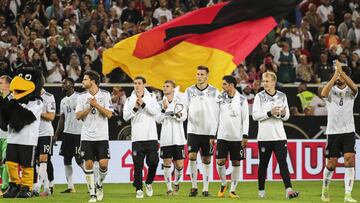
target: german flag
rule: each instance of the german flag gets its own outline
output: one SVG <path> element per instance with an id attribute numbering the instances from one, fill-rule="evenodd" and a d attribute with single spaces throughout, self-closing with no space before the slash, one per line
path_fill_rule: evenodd
<path id="1" fill-rule="evenodd" d="M 216 4 L 213 6 L 204 8 L 194 11 L 148 31 L 125 39 L 103 53 L 103 72 L 105 75 L 110 73 L 114 68 L 119 67 L 132 78 L 138 75 L 143 75 L 151 86 L 161 89 L 164 81 L 168 79 L 174 80 L 183 90 L 187 87 L 195 83 L 195 75 L 197 66 L 202 65 L 209 67 L 210 71 L 209 83 L 220 89 L 223 75 L 230 74 L 261 41 L 278 23 L 288 13 L 302 0 L 234 0 Z"/>

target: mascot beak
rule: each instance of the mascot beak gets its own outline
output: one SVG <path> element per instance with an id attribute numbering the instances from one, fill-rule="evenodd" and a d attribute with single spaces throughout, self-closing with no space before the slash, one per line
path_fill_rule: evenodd
<path id="1" fill-rule="evenodd" d="M 34 91 L 35 89 L 35 84 L 31 81 L 26 80 L 23 78 L 19 76 L 15 76 L 17 77 L 14 77 L 10 84 L 10 91 L 13 92 L 14 97 L 17 101 L 18 100 L 28 95 Z"/>

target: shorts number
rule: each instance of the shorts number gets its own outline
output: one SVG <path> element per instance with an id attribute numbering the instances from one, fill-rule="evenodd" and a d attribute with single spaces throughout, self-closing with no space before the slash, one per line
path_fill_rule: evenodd
<path id="1" fill-rule="evenodd" d="M 44 153 L 50 153 L 50 145 L 44 145 Z"/>

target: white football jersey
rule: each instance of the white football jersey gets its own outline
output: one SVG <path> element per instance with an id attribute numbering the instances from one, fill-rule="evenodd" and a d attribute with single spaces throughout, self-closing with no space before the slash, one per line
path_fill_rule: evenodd
<path id="1" fill-rule="evenodd" d="M 76 115 L 75 112 L 78 99 L 79 95 L 79 93 L 75 92 L 70 96 L 66 96 L 61 100 L 60 107 L 60 114 L 64 114 L 65 119 L 64 122 L 64 133 L 79 135 L 81 134 L 82 124 L 82 122 L 76 119 Z"/>
<path id="2" fill-rule="evenodd" d="M 184 145 L 187 143 L 186 142 L 183 122 L 187 119 L 187 108 L 184 103 L 183 99 L 184 95 L 183 93 L 176 93 L 171 103 L 169 103 L 167 108 L 165 111 L 161 111 L 156 117 L 158 123 L 162 124 L 161 130 L 160 141 L 160 146 Z M 181 117 L 174 116 L 175 113 L 181 113 Z M 161 110 L 163 105 L 161 104 Z"/>
<path id="3" fill-rule="evenodd" d="M 353 92 L 350 87 L 346 86 L 344 89 L 340 89 L 335 85 L 331 89 L 327 98 L 326 99 L 326 106 L 328 113 L 326 134 L 330 135 L 331 134 L 341 134 L 346 133 L 355 132 L 354 118 L 353 113 L 354 102 L 357 95 L 353 96 Z"/>
<path id="4" fill-rule="evenodd" d="M 248 104 L 247 99 L 243 96 L 237 91 L 236 92 L 233 98 L 230 98 L 228 94 L 224 91 L 221 95 L 221 98 L 219 99 L 220 109 L 219 127 L 217 135 L 217 139 L 229 141 L 242 141 L 244 135 L 248 135 L 249 127 L 249 115 Z"/>
<path id="5" fill-rule="evenodd" d="M 265 91 L 260 91 L 255 97 L 253 107 L 253 111 L 252 116 L 255 121 L 258 121 L 258 130 L 257 141 L 271 141 L 286 140 L 287 138 L 283 124 L 283 120 L 284 121 L 288 120 L 290 116 L 288 104 L 286 95 L 280 91 L 276 91 L 275 95 L 270 95 Z M 272 107 L 280 107 L 286 109 L 286 115 L 283 117 L 276 117 L 267 115 L 271 112 Z"/>
<path id="6" fill-rule="evenodd" d="M 188 114 L 187 133 L 190 133 L 198 135 L 208 135 L 215 136 L 217 131 L 218 126 L 219 114 L 219 105 L 216 100 L 220 97 L 219 91 L 213 86 L 209 85 L 203 90 L 198 89 L 195 84 L 187 88 L 185 92 L 184 99 L 185 103 L 188 108 Z"/>
<path id="7" fill-rule="evenodd" d="M 81 131 L 81 140 L 94 141 L 109 140 L 108 123 L 108 118 L 100 114 L 100 113 L 97 109 L 93 107 L 89 114 L 83 119 L 83 125 Z M 110 93 L 105 90 L 100 89 L 94 96 L 87 91 L 79 95 L 79 96 L 75 112 L 76 113 L 84 110 L 90 108 L 89 100 L 95 97 L 98 103 L 103 107 L 108 110 L 113 111 Z"/>
<path id="8" fill-rule="evenodd" d="M 51 113 L 49 112 L 55 113 L 56 111 L 56 105 L 54 95 L 51 94 L 51 93 L 44 91 L 41 96 L 41 97 L 43 100 L 43 108 L 42 113 Z M 53 136 L 54 135 L 54 131 L 52 123 L 52 121 L 47 121 L 43 119 L 41 119 L 40 122 L 39 133 L 39 137 L 49 136 Z"/>
<path id="9" fill-rule="evenodd" d="M 18 144 L 23 145 L 36 146 L 38 141 L 39 134 L 39 130 L 41 115 L 43 109 L 43 105 L 42 101 L 38 100 L 34 100 L 36 101 L 29 101 L 28 104 L 21 104 L 22 106 L 32 112 L 36 118 L 36 119 L 37 120 L 30 124 L 25 126 L 21 131 L 17 132 L 10 128 L 8 132 L 9 132 L 9 134 L 7 142 L 11 144 Z"/>

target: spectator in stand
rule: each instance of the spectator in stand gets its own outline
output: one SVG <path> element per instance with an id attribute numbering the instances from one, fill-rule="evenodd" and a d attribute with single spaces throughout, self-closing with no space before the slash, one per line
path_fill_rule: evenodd
<path id="1" fill-rule="evenodd" d="M 83 64 L 81 70 L 82 68 L 82 72 L 88 71 L 89 70 L 93 70 L 92 59 L 90 55 L 86 54 L 83 57 Z"/>
<path id="2" fill-rule="evenodd" d="M 334 26 L 337 27 L 337 24 L 335 20 L 335 15 L 334 13 L 330 13 L 328 16 L 328 21 L 322 24 L 325 28 L 326 31 L 328 31 L 330 26 Z"/>
<path id="3" fill-rule="evenodd" d="M 252 92 L 255 96 L 258 92 L 260 92 L 262 87 L 261 86 L 261 81 L 259 80 L 257 80 L 253 82 L 252 87 Z"/>
<path id="4" fill-rule="evenodd" d="M 310 105 L 312 113 L 312 115 L 317 116 L 326 116 L 327 114 L 326 102 L 324 98 L 322 98 L 321 93 L 323 87 L 319 87 L 318 90 L 318 94 L 312 98 Z"/>
<path id="5" fill-rule="evenodd" d="M 282 50 L 281 45 L 281 39 L 282 38 L 278 37 L 275 39 L 275 43 L 272 45 L 271 45 L 270 49 L 270 53 L 273 57 L 279 52 Z"/>
<path id="6" fill-rule="evenodd" d="M 352 72 L 351 77 L 355 83 L 360 83 L 360 62 L 359 55 L 357 53 L 353 52 L 352 55 L 351 59 L 351 63 L 349 64 L 349 68 L 350 67 Z"/>
<path id="7" fill-rule="evenodd" d="M 136 24 L 139 22 L 140 22 L 144 19 L 143 18 L 140 12 L 136 9 L 135 8 L 136 5 L 134 4 L 136 3 L 135 0 L 130 0 L 128 3 L 128 7 L 125 9 L 123 11 L 120 18 L 121 22 L 124 23 L 125 21 L 130 22 Z"/>
<path id="8" fill-rule="evenodd" d="M 260 70 L 260 71 L 259 75 L 263 75 L 261 74 L 267 71 L 268 71 L 272 72 L 277 73 L 278 69 L 276 64 L 274 62 L 271 56 L 267 56 L 264 60 L 263 64 L 261 64 L 259 68 Z"/>
<path id="9" fill-rule="evenodd" d="M 302 44 L 301 34 L 299 30 L 296 25 L 292 25 L 291 29 L 290 30 L 289 36 L 291 40 L 292 44 L 291 42 L 291 48 L 296 49 L 301 48 Z"/>
<path id="10" fill-rule="evenodd" d="M 18 49 L 17 52 L 17 57 L 15 61 L 11 64 L 11 68 L 12 72 L 11 76 L 15 76 L 14 75 L 18 69 L 25 67 L 27 67 L 29 64 L 25 57 L 25 54 L 23 50 L 22 49 Z"/>
<path id="11" fill-rule="evenodd" d="M 259 73 L 254 65 L 251 65 L 250 68 L 248 75 L 248 81 L 251 83 L 256 80 L 260 80 L 260 78 L 261 78 Z"/>
<path id="12" fill-rule="evenodd" d="M 300 113 L 305 113 L 305 108 L 310 108 L 310 104 L 312 100 L 316 95 L 313 93 L 307 90 L 307 84 L 305 83 L 301 83 L 298 88 L 298 93 L 296 97 L 296 106 Z"/>
<path id="13" fill-rule="evenodd" d="M 46 9 L 46 15 L 48 19 L 55 18 L 58 20 L 61 20 L 63 18 L 63 14 L 64 10 L 59 0 L 52 0 L 52 5 L 47 8 Z"/>
<path id="14" fill-rule="evenodd" d="M 321 5 L 317 8 L 317 12 L 319 15 L 321 19 L 321 23 L 324 23 L 328 21 L 328 15 L 333 12 L 333 8 L 330 4 L 330 0 L 322 0 L 322 5 Z"/>
<path id="15" fill-rule="evenodd" d="M 36 51 L 37 52 L 43 57 L 45 53 L 45 48 L 43 44 L 41 38 L 40 40 L 39 38 L 34 40 L 34 44 L 33 48 L 28 51 L 28 57 L 29 61 L 31 61 L 33 57 L 33 55 Z"/>
<path id="16" fill-rule="evenodd" d="M 333 45 L 337 46 L 341 42 L 339 37 L 337 36 L 336 31 L 336 26 L 332 25 L 329 28 L 329 33 L 325 35 L 326 47 L 329 48 Z"/>
<path id="17" fill-rule="evenodd" d="M 8 59 L 5 57 L 6 51 L 6 49 L 0 47 L 0 75 L 6 75 L 13 76 L 13 74 L 10 67 L 10 63 Z"/>
<path id="18" fill-rule="evenodd" d="M 32 59 L 30 61 L 30 66 L 36 68 L 34 69 L 39 69 L 43 74 L 43 75 L 46 79 L 47 75 L 47 70 L 43 55 L 44 54 L 39 54 L 41 53 L 37 51 L 34 51 L 33 55 L 32 53 Z"/>
<path id="19" fill-rule="evenodd" d="M 234 70 L 233 75 L 236 79 L 237 80 L 237 84 L 242 84 L 247 83 L 249 78 L 246 72 L 245 67 L 245 66 L 241 64 L 237 67 L 238 68 Z"/>
<path id="20" fill-rule="evenodd" d="M 349 13 L 345 13 L 344 17 L 344 21 L 338 26 L 338 37 L 339 35 L 340 39 L 344 39 L 347 38 L 348 34 L 348 31 L 354 26 L 352 22 L 352 15 Z"/>
<path id="21" fill-rule="evenodd" d="M 91 56 L 92 62 L 96 61 L 97 60 L 99 55 L 98 56 L 98 52 L 96 48 L 96 42 L 94 38 L 93 37 L 89 37 L 89 38 L 86 42 L 86 54 Z"/>
<path id="22" fill-rule="evenodd" d="M 71 56 L 70 60 L 69 65 L 66 66 L 66 68 L 67 76 L 71 78 L 75 81 L 80 82 L 79 77 L 80 79 L 81 71 L 81 65 L 80 67 L 79 62 L 77 54 L 73 53 Z"/>
<path id="23" fill-rule="evenodd" d="M 55 52 L 57 56 L 58 59 L 62 58 L 61 57 L 61 51 L 58 47 L 58 45 L 57 38 L 55 37 L 50 37 L 48 43 L 48 45 L 45 50 L 46 57 L 49 61 L 50 55 L 51 53 Z"/>
<path id="24" fill-rule="evenodd" d="M 300 28 L 301 40 L 301 48 L 306 50 L 310 50 L 311 46 L 313 42 L 313 38 L 311 32 L 308 30 L 310 30 L 310 26 L 309 22 L 307 18 L 303 18 L 301 22 Z"/>
<path id="25" fill-rule="evenodd" d="M 312 67 L 311 62 L 309 65 L 306 55 L 301 55 L 300 58 L 300 63 L 296 68 L 296 72 L 297 80 L 301 82 L 305 82 L 307 83 L 316 81 L 314 75 L 313 71 L 311 65 Z"/>
<path id="26" fill-rule="evenodd" d="M 357 17 L 355 21 L 355 23 L 354 27 L 351 28 L 348 32 L 347 39 L 351 40 L 350 41 L 352 46 L 358 46 L 360 41 L 360 17 Z"/>
<path id="27" fill-rule="evenodd" d="M 248 103 L 249 113 L 251 116 L 252 112 L 252 108 L 254 101 L 255 95 L 252 93 L 252 89 L 250 84 L 248 84 L 250 83 L 246 84 L 242 90 L 242 95 L 247 98 Z"/>
<path id="28" fill-rule="evenodd" d="M 170 10 L 168 10 L 167 5 L 167 0 L 159 0 L 160 4 L 160 7 L 156 9 L 155 10 L 153 14 L 153 17 L 159 21 L 160 22 L 161 20 L 159 19 L 163 16 L 165 16 L 167 20 L 166 22 L 172 20 L 173 18 L 172 14 Z"/>
<path id="29" fill-rule="evenodd" d="M 317 75 L 321 82 L 326 82 L 330 80 L 334 71 L 333 66 L 329 63 L 328 56 L 327 52 L 323 52 L 320 57 L 320 61 L 315 63 L 314 69 L 317 74 Z"/>
<path id="30" fill-rule="evenodd" d="M 125 102 L 127 98 L 124 90 L 119 86 L 114 86 L 112 90 L 111 100 L 113 105 L 115 115 L 118 116 L 122 117 L 123 113 L 123 109 Z"/>
<path id="31" fill-rule="evenodd" d="M 278 79 L 277 81 L 281 83 L 290 83 L 295 82 L 296 77 L 295 74 L 295 67 L 296 67 L 298 63 L 296 58 L 294 54 L 290 52 L 290 47 L 288 42 L 283 42 L 282 45 L 282 49 L 278 54 L 274 56 L 274 61 L 277 66 L 278 66 L 278 70 L 277 75 Z"/>
<path id="32" fill-rule="evenodd" d="M 320 29 L 320 25 L 322 24 L 322 20 L 320 16 L 316 11 L 317 8 L 315 4 L 314 3 L 310 3 L 308 7 L 309 10 L 305 13 L 307 14 L 305 15 L 309 22 L 310 26 L 310 31 L 314 36 Z"/>
<path id="33" fill-rule="evenodd" d="M 63 78 L 65 75 L 65 71 L 62 64 L 59 60 L 57 56 L 56 52 L 52 52 L 51 51 L 49 60 L 50 61 L 46 62 L 47 72 L 48 72 L 46 80 L 49 83 L 61 83 Z"/>

